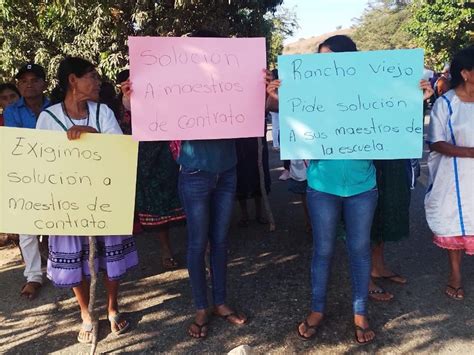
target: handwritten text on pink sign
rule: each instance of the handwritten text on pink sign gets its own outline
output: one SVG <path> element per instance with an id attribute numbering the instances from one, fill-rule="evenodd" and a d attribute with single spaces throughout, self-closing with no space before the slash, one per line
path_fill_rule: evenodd
<path id="1" fill-rule="evenodd" d="M 132 101 L 132 131 L 135 138 L 142 141 L 153 140 L 182 140 L 251 137 L 263 136 L 265 91 L 262 69 L 266 67 L 265 38 L 217 38 L 129 37 L 130 63 L 130 78 L 133 86 Z"/>

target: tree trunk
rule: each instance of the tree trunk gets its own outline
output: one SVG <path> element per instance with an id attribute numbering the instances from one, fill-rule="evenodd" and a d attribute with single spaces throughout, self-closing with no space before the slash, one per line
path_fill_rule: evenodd
<path id="1" fill-rule="evenodd" d="M 97 284 L 97 275 L 95 262 L 95 258 L 97 250 L 95 237 L 89 235 L 89 266 L 91 277 L 90 284 L 90 288 L 89 303 L 88 308 L 91 318 L 93 326 L 93 332 L 91 348 L 90 354 L 94 355 L 97 347 L 98 339 L 98 327 L 99 325 L 95 308 L 95 304 Z"/>

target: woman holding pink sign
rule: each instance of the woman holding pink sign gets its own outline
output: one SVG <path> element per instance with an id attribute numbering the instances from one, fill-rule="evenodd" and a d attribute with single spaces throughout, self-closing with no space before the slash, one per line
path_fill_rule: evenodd
<path id="1" fill-rule="evenodd" d="M 247 318 L 243 313 L 237 312 L 227 305 L 226 298 L 228 231 L 230 225 L 235 197 L 237 180 L 236 167 L 237 162 L 235 142 L 233 139 L 182 141 L 177 160 L 180 165 L 180 172 L 178 185 L 181 199 L 187 218 L 188 250 L 187 255 L 187 261 L 196 313 L 194 322 L 188 328 L 189 335 L 195 338 L 203 338 L 207 336 L 210 315 L 206 281 L 205 256 L 207 245 L 210 244 L 210 255 L 213 307 L 212 313 L 235 325 L 241 325 L 247 322 Z M 195 37 L 220 37 L 216 33 L 209 31 L 196 31 L 188 36 Z"/>

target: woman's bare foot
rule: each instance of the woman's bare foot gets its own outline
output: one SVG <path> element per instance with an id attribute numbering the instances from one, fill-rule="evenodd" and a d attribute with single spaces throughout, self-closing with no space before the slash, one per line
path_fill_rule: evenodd
<path id="1" fill-rule="evenodd" d="M 208 310 L 204 309 L 205 310 L 197 310 L 196 313 L 194 322 L 190 325 L 188 329 L 188 333 L 191 337 L 196 338 L 204 338 L 207 336 L 208 332 L 208 327 L 209 317 Z"/>
<path id="2" fill-rule="evenodd" d="M 407 279 L 404 277 L 398 274 L 393 272 L 388 269 L 385 268 L 381 271 L 372 269 L 371 276 L 375 279 L 381 279 L 390 281 L 402 285 L 407 283 Z"/>
<path id="3" fill-rule="evenodd" d="M 237 312 L 232 309 L 228 306 L 224 304 L 223 305 L 215 306 L 214 310 L 214 314 L 226 320 L 230 323 L 236 325 L 242 325 L 246 323 L 247 321 L 247 316 L 241 312 Z"/>
<path id="4" fill-rule="evenodd" d="M 360 344 L 366 344 L 371 342 L 375 339 L 375 335 L 374 331 L 370 329 L 368 321 L 366 316 L 358 315 L 354 315 L 355 333 L 355 340 Z"/>
<path id="5" fill-rule="evenodd" d="M 387 302 L 393 299 L 394 295 L 388 292 L 381 287 L 374 283 L 372 279 L 370 279 L 369 284 L 369 298 L 375 301 Z"/>

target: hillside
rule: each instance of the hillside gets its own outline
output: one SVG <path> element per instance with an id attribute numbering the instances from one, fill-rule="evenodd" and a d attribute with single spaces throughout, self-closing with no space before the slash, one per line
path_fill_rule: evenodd
<path id="1" fill-rule="evenodd" d="M 354 30 L 349 28 L 350 29 L 343 29 L 317 36 L 314 36 L 307 39 L 301 39 L 296 42 L 291 43 L 285 46 L 283 50 L 283 54 L 294 54 L 313 53 L 315 52 L 318 44 L 323 41 L 327 38 L 336 35 L 351 35 Z"/>

